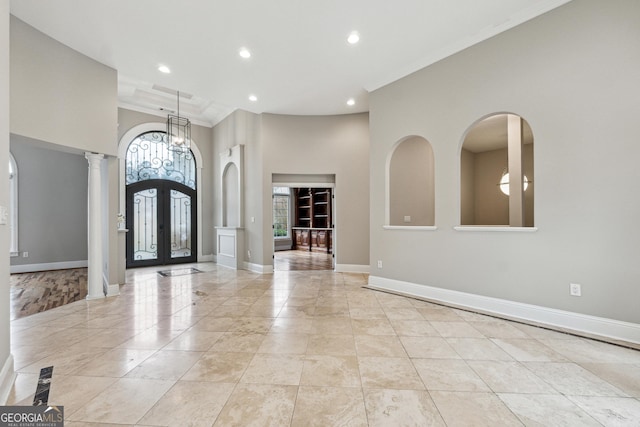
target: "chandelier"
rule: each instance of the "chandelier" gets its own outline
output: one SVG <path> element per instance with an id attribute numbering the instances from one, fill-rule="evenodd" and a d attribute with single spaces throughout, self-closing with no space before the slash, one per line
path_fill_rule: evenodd
<path id="1" fill-rule="evenodd" d="M 191 123 L 189 119 L 180 116 L 180 94 L 177 90 L 177 114 L 168 114 L 167 121 L 167 141 L 170 148 L 178 150 L 187 151 L 190 149 L 191 141 Z"/>

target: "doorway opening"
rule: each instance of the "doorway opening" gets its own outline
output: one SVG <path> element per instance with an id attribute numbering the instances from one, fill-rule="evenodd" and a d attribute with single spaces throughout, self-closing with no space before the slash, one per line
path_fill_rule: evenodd
<path id="1" fill-rule="evenodd" d="M 125 164 L 126 190 L 126 225 L 128 229 L 126 247 L 127 268 L 195 262 L 197 258 L 196 241 L 197 231 L 196 204 L 197 200 L 195 159 L 191 151 L 180 148 L 173 148 L 168 145 L 165 132 L 153 131 L 141 134 L 130 143 L 127 150 Z"/>
<path id="2" fill-rule="evenodd" d="M 273 248 L 274 271 L 313 270 L 333 270 L 335 266 L 335 217 L 334 176 L 330 174 L 327 178 L 314 182 L 306 182 L 300 179 L 286 183 L 274 183 L 272 188 Z"/>

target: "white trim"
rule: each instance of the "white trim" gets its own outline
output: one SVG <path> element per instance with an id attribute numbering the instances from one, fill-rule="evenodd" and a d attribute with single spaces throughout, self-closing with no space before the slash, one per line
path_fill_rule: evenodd
<path id="1" fill-rule="evenodd" d="M 520 227 L 498 226 L 453 226 L 454 230 L 458 231 L 469 232 L 527 232 L 532 233 L 538 231 L 538 227 Z"/>
<path id="2" fill-rule="evenodd" d="M 213 254 L 210 254 L 206 255 L 202 255 L 198 257 L 198 261 L 196 262 L 215 262 L 215 257 Z"/>
<path id="3" fill-rule="evenodd" d="M 119 284 L 115 283 L 117 284 L 108 284 L 107 287 L 107 291 L 106 296 L 109 297 L 116 296 L 120 295 L 120 291 L 119 293 L 120 288 Z"/>
<path id="4" fill-rule="evenodd" d="M 125 164 L 127 148 L 132 141 L 138 136 L 146 132 L 157 131 L 166 132 L 166 123 L 152 122 L 137 125 L 128 130 L 122 137 L 119 142 L 118 149 L 119 173 L 119 208 L 118 212 L 122 213 L 126 212 L 126 199 Z M 196 259 L 202 252 L 202 242 L 203 238 L 202 221 L 202 187 L 203 183 L 202 178 L 203 158 L 195 140 L 191 140 L 191 150 L 195 157 L 196 163 L 196 191 L 198 195 L 197 200 L 197 224 L 198 230 Z"/>
<path id="5" fill-rule="evenodd" d="M 14 370 L 14 360 L 13 356 L 10 352 L 0 372 L 0 405 L 5 405 L 7 401 L 16 377 L 16 374 Z"/>
<path id="6" fill-rule="evenodd" d="M 245 270 L 247 270 L 255 273 L 264 274 L 270 274 L 274 272 L 274 268 L 273 265 L 262 265 L 253 263 L 245 262 L 244 261 L 243 268 Z"/>
<path id="7" fill-rule="evenodd" d="M 435 231 L 439 228 L 436 226 L 403 226 L 387 225 L 383 225 L 383 229 L 388 230 L 398 230 L 419 231 Z"/>
<path id="8" fill-rule="evenodd" d="M 10 265 L 10 273 L 18 273 L 33 272 L 53 270 L 58 270 L 78 268 L 83 268 L 88 267 L 88 260 L 81 260 L 77 261 L 56 262 L 48 263 L 33 264 L 15 265 Z"/>
<path id="9" fill-rule="evenodd" d="M 417 297 L 461 308 L 505 318 L 548 327 L 588 337 L 601 339 L 618 343 L 629 344 L 635 347 L 640 346 L 640 324 L 631 323 L 539 306 L 457 291 L 374 276 L 369 276 L 369 287 L 376 289 L 390 291 L 404 295 Z"/>
<path id="10" fill-rule="evenodd" d="M 368 265 L 363 265 L 343 264 L 336 264 L 335 267 L 335 272 L 350 273 L 364 273 L 368 274 L 370 270 L 370 266 Z"/>

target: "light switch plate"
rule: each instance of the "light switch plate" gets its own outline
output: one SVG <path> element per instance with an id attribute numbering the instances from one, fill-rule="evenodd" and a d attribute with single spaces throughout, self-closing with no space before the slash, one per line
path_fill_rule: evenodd
<path id="1" fill-rule="evenodd" d="M 4 206 L 0 206 L 0 225 L 7 225 L 8 221 L 8 212 L 7 207 Z"/>

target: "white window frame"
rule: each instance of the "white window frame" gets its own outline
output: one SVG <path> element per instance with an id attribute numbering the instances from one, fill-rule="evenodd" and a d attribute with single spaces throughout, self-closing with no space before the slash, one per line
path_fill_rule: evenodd
<path id="1" fill-rule="evenodd" d="M 289 187 L 275 186 L 274 185 L 272 193 L 272 210 L 274 229 L 274 240 L 291 239 L 291 190 Z M 284 236 L 275 236 L 275 222 L 276 224 L 275 208 L 274 206 L 276 197 L 286 197 L 288 201 L 287 206 L 287 234 Z M 276 191 L 280 189 L 285 189 L 289 192 L 285 193 Z"/>

